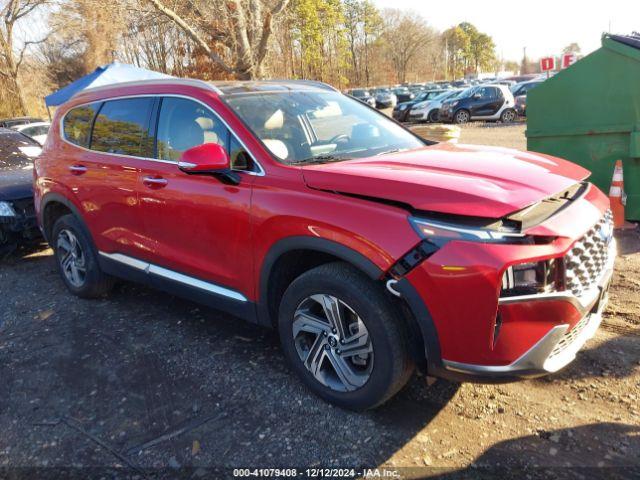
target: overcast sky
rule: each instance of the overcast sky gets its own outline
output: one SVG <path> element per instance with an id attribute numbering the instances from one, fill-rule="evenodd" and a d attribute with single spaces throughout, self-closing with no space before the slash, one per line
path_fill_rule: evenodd
<path id="1" fill-rule="evenodd" d="M 515 1 L 493 0 L 457 0 L 443 1 L 421 0 L 372 0 L 381 8 L 394 8 L 418 11 L 433 26 L 441 30 L 464 21 L 472 23 L 482 31 L 491 35 L 496 43 L 498 56 L 503 55 L 506 60 L 521 60 L 523 52 L 523 47 L 527 46 L 527 54 L 531 59 L 549 55 L 559 55 L 562 48 L 573 42 L 579 43 L 584 55 L 600 47 L 600 35 L 611 28 L 611 33 L 629 33 L 640 30 L 640 0 L 608 0 L 604 1 L 548 0 Z"/>

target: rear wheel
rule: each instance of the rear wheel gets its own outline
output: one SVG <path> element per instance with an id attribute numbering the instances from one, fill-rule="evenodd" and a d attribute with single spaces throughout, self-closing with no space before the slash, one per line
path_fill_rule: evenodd
<path id="1" fill-rule="evenodd" d="M 454 120 L 456 124 L 465 124 L 469 122 L 470 120 L 470 113 L 466 110 L 459 110 L 459 111 L 455 113 Z"/>
<path id="2" fill-rule="evenodd" d="M 501 117 L 501 121 L 504 123 L 510 123 L 514 122 L 517 116 L 516 111 L 512 109 L 507 109 L 502 112 Z"/>
<path id="3" fill-rule="evenodd" d="M 437 123 L 439 120 L 439 109 L 433 109 L 435 110 L 431 110 L 428 116 L 428 121 L 432 123 Z"/>
<path id="4" fill-rule="evenodd" d="M 344 263 L 331 263 L 312 269 L 294 280 L 283 296 L 279 312 L 279 331 L 284 352 L 292 368 L 312 391 L 324 399 L 344 408 L 360 410 L 376 407 L 390 398 L 404 386 L 413 371 L 413 365 L 409 357 L 405 330 L 402 317 L 385 293 L 383 287 L 373 282 L 354 267 Z"/>
<path id="5" fill-rule="evenodd" d="M 110 291 L 113 285 L 113 279 L 102 272 L 98 264 L 97 253 L 82 225 L 74 215 L 70 214 L 63 216 L 56 221 L 52 231 L 52 245 L 60 274 L 67 288 L 74 294 L 83 298 L 95 298 L 104 295 Z"/>

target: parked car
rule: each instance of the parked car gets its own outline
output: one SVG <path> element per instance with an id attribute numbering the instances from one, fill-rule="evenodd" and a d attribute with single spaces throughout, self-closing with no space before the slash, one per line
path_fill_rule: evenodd
<path id="1" fill-rule="evenodd" d="M 526 115 L 526 103 L 527 95 L 521 95 L 517 97 L 515 97 L 515 107 L 516 113 L 520 116 L 525 117 Z"/>
<path id="2" fill-rule="evenodd" d="M 439 112 L 443 102 L 445 101 L 454 99 L 464 91 L 463 89 L 441 91 L 438 95 L 424 101 L 416 103 L 408 112 L 408 120 L 414 122 L 430 122 L 434 123 L 439 121 Z"/>
<path id="3" fill-rule="evenodd" d="M 409 102 L 413 100 L 414 100 L 415 96 L 416 95 L 407 88 L 397 88 L 393 90 L 393 92 L 396 97 L 397 101 L 397 103 Z"/>
<path id="4" fill-rule="evenodd" d="M 471 87 L 454 99 L 443 102 L 439 114 L 439 120 L 443 122 L 451 122 L 462 124 L 474 120 L 494 121 L 499 120 L 506 123 L 516 120 L 515 103 L 513 96 L 507 86 L 503 85 L 480 85 L 482 86 Z"/>
<path id="5" fill-rule="evenodd" d="M 318 82 L 227 82 L 212 84 L 186 79 L 169 78 L 86 90 L 57 109 L 48 141 L 36 162 L 35 197 L 39 224 L 51 245 L 62 280 L 72 294 L 90 299 L 108 294 L 116 277 L 143 282 L 277 329 L 288 363 L 310 389 L 335 405 L 355 409 L 371 408 L 391 398 L 407 381 L 416 365 L 429 375 L 445 378 L 502 381 L 548 374 L 567 365 L 600 324 L 615 255 L 608 197 L 587 181 L 589 171 L 561 159 L 502 148 L 437 144 L 423 140 L 382 114 Z"/>
<path id="6" fill-rule="evenodd" d="M 397 102 L 397 98 L 395 94 L 391 90 L 387 88 L 379 88 L 372 91 L 376 102 L 376 108 L 380 109 L 387 108 L 392 108 L 396 106 Z"/>
<path id="7" fill-rule="evenodd" d="M 38 144 L 43 145 L 46 140 L 47 136 L 50 126 L 50 122 L 37 122 L 33 123 L 10 127 L 13 129 L 29 137 L 37 142 Z"/>
<path id="8" fill-rule="evenodd" d="M 409 112 L 413 106 L 417 103 L 423 102 L 433 98 L 448 90 L 437 89 L 439 90 L 428 90 L 421 93 L 416 96 L 413 100 L 406 102 L 398 103 L 394 109 L 392 114 L 393 118 L 401 122 L 408 121 Z"/>
<path id="9" fill-rule="evenodd" d="M 376 101 L 369 91 L 365 89 L 354 89 L 346 92 L 351 96 L 360 101 L 372 107 L 376 107 Z"/>
<path id="10" fill-rule="evenodd" d="M 11 118 L 0 119 L 0 128 L 11 128 L 20 125 L 24 125 L 32 123 L 42 122 L 43 120 L 38 118 L 32 117 L 17 117 Z"/>
<path id="11" fill-rule="evenodd" d="M 515 84 L 510 89 L 514 97 L 517 97 L 523 95 L 527 95 L 528 91 L 534 88 L 543 83 L 543 80 L 535 80 L 531 81 L 528 81 Z"/>
<path id="12" fill-rule="evenodd" d="M 0 259 L 15 249 L 22 243 L 39 237 L 39 233 L 37 228 L 33 200 L 33 158 L 39 154 L 41 150 L 40 145 L 31 139 L 15 131 L 0 127 Z"/>

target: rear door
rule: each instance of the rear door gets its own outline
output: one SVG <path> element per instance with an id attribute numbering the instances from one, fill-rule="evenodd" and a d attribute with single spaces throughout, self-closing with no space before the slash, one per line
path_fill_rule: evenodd
<path id="1" fill-rule="evenodd" d="M 143 158 L 149 155 L 151 142 L 149 134 L 149 125 L 153 104 L 153 98 L 141 97 L 106 101 L 100 105 L 84 106 L 98 111 L 93 122 L 92 133 L 86 150 L 73 149 L 75 153 L 67 159 L 65 184 L 73 191 L 99 250 L 108 253 L 119 253 L 140 258 L 149 248 L 149 243 L 143 234 L 138 210 L 137 182 L 139 177 L 138 171 Z M 65 119 L 65 135 L 75 135 L 73 122 L 67 123 L 69 116 L 75 114 L 74 109 L 68 113 Z M 81 129 L 77 134 L 84 135 Z"/>
<path id="2" fill-rule="evenodd" d="M 156 162 L 149 162 L 140 173 L 138 188 L 140 192 L 140 210 L 146 236 L 154 241 L 155 257 L 153 263 L 171 271 L 164 274 L 183 283 L 198 286 L 198 279 L 248 295 L 250 285 L 249 278 L 252 268 L 250 212 L 253 176 L 251 159 L 217 114 L 210 107 L 191 99 L 167 96 L 161 99 L 157 123 Z M 209 175 L 189 175 L 178 169 L 177 161 L 185 150 L 205 143 L 217 143 L 226 147 L 232 159 L 232 166 L 240 172 L 240 185 L 228 185 Z"/>

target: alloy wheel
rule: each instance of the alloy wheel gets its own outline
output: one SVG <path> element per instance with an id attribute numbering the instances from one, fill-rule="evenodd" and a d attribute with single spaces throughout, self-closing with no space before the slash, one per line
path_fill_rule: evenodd
<path id="1" fill-rule="evenodd" d="M 502 119 L 504 123 L 510 123 L 514 121 L 516 116 L 514 111 L 510 110 L 508 110 L 503 113 L 503 117 Z"/>
<path id="2" fill-rule="evenodd" d="M 86 275 L 86 258 L 79 241 L 72 231 L 65 229 L 60 231 L 57 240 L 56 245 L 58 257 L 63 274 L 68 282 L 73 286 L 79 288 L 85 283 Z"/>
<path id="3" fill-rule="evenodd" d="M 462 124 L 468 123 L 469 119 L 469 115 L 466 111 L 462 110 L 456 113 L 456 119 L 457 123 Z"/>
<path id="4" fill-rule="evenodd" d="M 307 297 L 300 303 L 294 314 L 292 330 L 296 351 L 307 370 L 322 384 L 335 391 L 346 392 L 357 390 L 366 384 L 372 373 L 374 356 L 373 348 L 368 330 L 360 317 L 343 301 L 331 295 L 319 294 Z"/>

